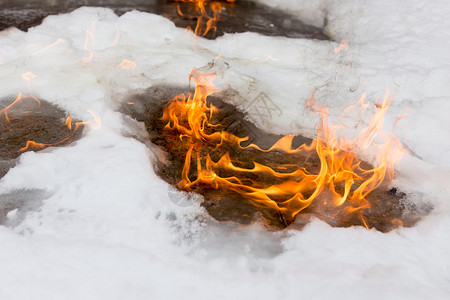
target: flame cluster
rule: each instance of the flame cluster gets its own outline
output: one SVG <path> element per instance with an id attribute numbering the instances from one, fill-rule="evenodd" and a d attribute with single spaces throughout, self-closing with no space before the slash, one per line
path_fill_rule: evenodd
<path id="1" fill-rule="evenodd" d="M 199 74 L 191 71 L 190 78 L 194 80 L 196 86 L 194 94 L 181 94 L 170 101 L 164 109 L 162 119 L 168 132 L 175 132 L 186 155 L 178 187 L 183 190 L 192 191 L 198 186 L 208 186 L 214 189 L 230 190 L 241 195 L 256 207 L 276 209 L 287 219 L 294 219 L 303 210 L 318 200 L 323 206 L 342 207 L 343 213 L 359 214 L 362 224 L 369 228 L 362 214 L 362 210 L 371 206 L 366 197 L 383 183 L 393 178 L 394 165 L 400 157 L 393 154 L 395 149 L 401 149 L 400 143 L 391 133 L 387 134 L 383 129 L 384 117 L 393 100 L 387 93 L 382 102 L 378 105 L 368 125 L 356 138 L 349 140 L 339 133 L 340 126 L 329 125 L 329 109 L 317 104 L 313 94 L 305 103 L 306 107 L 321 115 L 317 131 L 317 138 L 309 145 L 304 144 L 296 148 L 292 147 L 293 136 L 289 135 L 280 139 L 269 149 L 261 149 L 256 143 L 243 146 L 249 137 L 238 137 L 224 130 L 220 130 L 222 124 L 214 124 L 211 120 L 218 108 L 207 102 L 207 97 L 218 91 L 212 83 L 215 73 Z M 278 152 L 282 155 L 318 156 L 320 163 L 319 171 L 307 170 L 302 163 L 285 165 L 281 164 L 274 166 L 253 162 L 251 168 L 245 168 L 236 158 L 232 159 L 228 151 L 215 162 L 205 148 L 220 149 L 225 145 L 230 145 L 243 151 Z M 357 158 L 360 153 L 375 145 L 375 139 L 383 141 L 378 143 L 379 159 L 373 167 Z M 263 182 L 255 180 L 247 180 L 249 173 L 274 179 Z M 359 106 L 367 107 L 362 96 Z"/>
<path id="2" fill-rule="evenodd" d="M 213 37 L 217 30 L 217 23 L 223 8 L 222 2 L 221 4 L 220 1 L 200 0 L 173 0 L 173 2 L 186 3 L 190 3 L 195 5 L 195 9 L 196 15 L 200 15 L 198 17 L 196 26 L 194 30 L 195 35 L 205 37 L 209 32 Z M 177 11 L 180 16 L 185 16 L 185 12 L 184 14 L 180 6 L 178 4 Z M 237 0 L 225 0 L 224 2 L 232 3 Z M 212 16 L 209 12 L 208 11 L 212 12 Z M 192 30 L 189 26 L 188 29 Z"/>

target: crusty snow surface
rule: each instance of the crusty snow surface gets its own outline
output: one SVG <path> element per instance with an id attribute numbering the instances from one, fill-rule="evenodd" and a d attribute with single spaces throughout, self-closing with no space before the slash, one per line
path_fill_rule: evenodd
<path id="1" fill-rule="evenodd" d="M 91 121 L 92 117 L 86 110 L 93 110 L 102 120 L 102 128 L 86 130 L 82 139 L 67 147 L 22 154 L 18 165 L 0 180 L 0 200 L 24 202 L 22 209 L 9 212 L 7 222 L 0 227 L 0 299 L 263 299 L 450 299 L 450 293 L 450 59 L 450 3 L 446 0 L 371 1 L 349 0 L 258 0 L 285 10 L 314 25 L 323 26 L 335 42 L 267 37 L 254 33 L 228 34 L 213 41 L 197 38 L 160 16 L 134 11 L 117 18 L 110 9 L 81 8 L 69 14 L 47 17 L 42 24 L 25 33 L 13 28 L 0 32 L 0 99 L 21 92 L 30 93 L 60 106 L 79 119 Z M 382 98 L 387 89 L 396 97 L 386 119 L 386 128 L 390 128 L 397 117 L 409 110 L 407 117 L 400 122 L 394 134 L 412 150 L 397 167 L 394 185 L 408 194 L 410 202 L 431 204 L 435 209 L 413 228 L 399 228 L 386 234 L 360 227 L 334 228 L 316 219 L 301 231 L 269 232 L 258 225 L 241 228 L 216 222 L 199 205 L 200 199 L 179 203 L 183 195 L 175 192 L 153 172 L 153 154 L 144 143 L 145 133 L 142 126 L 117 111 L 120 105 L 141 89 L 160 84 L 188 85 L 188 71 L 208 65 L 214 58 L 219 86 L 238 90 L 242 97 L 233 104 L 248 110 L 247 104 L 263 93 L 279 110 L 271 116 L 252 120 L 266 130 L 281 133 L 300 133 L 313 137 L 319 117 L 305 109 L 303 103 L 315 89 L 318 103 L 330 106 L 331 119 L 349 127 L 367 121 L 363 115 L 340 116 L 345 107 L 355 103 L 364 92 L 372 103 Z M 31 71 L 36 77 L 27 82 L 21 75 Z M 345 38 L 349 48 L 334 51 Z M 136 66 L 121 64 L 124 59 L 134 62 Z"/>

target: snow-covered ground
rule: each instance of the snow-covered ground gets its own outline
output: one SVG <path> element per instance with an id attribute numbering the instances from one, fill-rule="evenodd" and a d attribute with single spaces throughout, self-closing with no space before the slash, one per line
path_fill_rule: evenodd
<path id="1" fill-rule="evenodd" d="M 108 9 L 82 8 L 66 15 L 50 16 L 39 26 L 25 33 L 13 28 L 0 32 L 0 99 L 23 91 L 57 104 L 76 117 L 88 121 L 93 118 L 86 110 L 93 110 L 102 120 L 101 129 L 86 130 L 82 139 L 68 147 L 23 153 L 18 165 L 0 180 L 0 201 L 25 201 L 23 208 L 9 213 L 7 223 L 0 227 L 0 299 L 205 299 L 211 297 L 222 299 L 296 299 L 448 299 L 450 295 L 450 132 L 450 17 L 450 5 L 447 0 L 371 1 L 349 0 L 258 0 L 293 13 L 315 25 L 324 26 L 326 31 L 336 42 L 268 37 L 253 33 L 229 34 L 213 41 L 196 38 L 160 16 L 138 12 L 128 13 L 119 18 Z M 387 89 L 396 96 L 385 125 L 389 129 L 396 117 L 410 109 L 408 116 L 399 124 L 395 134 L 417 155 L 406 156 L 397 168 L 396 186 L 409 194 L 411 201 L 430 203 L 435 209 L 413 228 L 400 228 L 386 234 L 360 227 L 333 228 L 316 219 L 302 231 L 269 232 L 257 225 L 241 228 L 216 222 L 195 201 L 188 205 L 179 205 L 170 187 L 155 175 L 151 162 L 153 154 L 134 137 L 143 134 L 140 126 L 117 111 L 122 102 L 133 100 L 126 97 L 140 89 L 163 83 L 187 85 L 189 70 L 204 66 L 219 56 L 215 67 L 223 88 L 237 89 L 246 100 L 235 104 L 250 110 L 246 105 L 262 93 L 280 110 L 273 117 L 253 120 L 267 130 L 283 133 L 302 133 L 313 137 L 318 117 L 305 109 L 303 103 L 315 89 L 318 103 L 330 106 L 331 116 L 336 120 L 346 106 L 354 104 L 364 92 L 372 103 L 383 97 Z M 359 120 L 354 116 L 338 120 L 350 126 Z M 29 82 L 21 77 L 26 71 L 36 75 Z M 349 48 L 334 51 L 345 38 Z"/>

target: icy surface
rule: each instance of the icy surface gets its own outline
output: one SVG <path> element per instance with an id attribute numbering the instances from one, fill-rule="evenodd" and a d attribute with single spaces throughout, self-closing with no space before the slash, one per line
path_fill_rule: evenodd
<path id="1" fill-rule="evenodd" d="M 448 299 L 450 295 L 450 205 L 448 199 L 450 192 L 450 104 L 450 6 L 447 1 L 356 1 L 258 0 L 267 4 L 287 10 L 316 25 L 325 25 L 326 31 L 336 42 L 266 37 L 251 33 L 228 35 L 212 41 L 196 38 L 160 16 L 137 12 L 128 13 L 119 18 L 107 9 L 82 8 L 66 15 L 48 17 L 43 24 L 24 33 L 13 28 L 0 32 L 0 98 L 21 92 L 30 93 L 59 105 L 78 118 L 91 122 L 90 109 L 102 118 L 102 128 L 87 130 L 82 139 L 68 147 L 23 154 L 18 165 L 0 180 L 0 201 L 29 203 L 8 213 L 6 223 L 0 227 L 0 299 L 170 299 L 179 298 L 282 299 L 306 298 L 311 299 Z M 255 122 L 267 130 L 282 133 L 302 133 L 313 137 L 318 117 L 305 110 L 303 103 L 315 89 L 318 103 L 329 105 L 332 118 L 337 118 L 346 106 L 355 103 L 364 91 L 372 103 L 382 98 L 387 88 L 396 96 L 385 122 L 388 129 L 397 117 L 409 109 L 409 114 L 398 126 L 395 133 L 417 156 L 407 156 L 398 167 L 396 186 L 411 195 L 411 201 L 430 203 L 436 208 L 414 228 L 400 228 L 386 234 L 360 227 L 332 228 L 317 219 L 301 231 L 268 232 L 257 225 L 241 228 L 228 224 L 219 224 L 210 218 L 194 198 L 189 206 L 174 202 L 172 189 L 154 174 L 151 162 L 152 154 L 138 137 L 144 134 L 138 125 L 116 111 L 132 92 L 160 83 L 186 85 L 191 68 L 204 66 L 217 57 L 215 67 L 223 87 L 237 89 L 245 101 L 235 104 L 250 111 L 249 102 L 263 94 L 277 109 L 271 117 L 260 118 L 253 116 Z M 355 116 L 339 120 L 350 126 L 359 120 Z M 30 71 L 37 76 L 28 83 L 21 75 Z M 348 40 L 348 47 L 336 52 L 343 39 Z"/>

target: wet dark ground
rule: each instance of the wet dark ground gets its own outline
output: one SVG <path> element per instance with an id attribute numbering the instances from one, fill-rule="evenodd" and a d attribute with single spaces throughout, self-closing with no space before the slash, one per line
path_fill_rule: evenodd
<path id="1" fill-rule="evenodd" d="M 167 0 L 133 0 L 129 1 L 113 0 L 79 0 L 75 1 L 51 0 L 36 0 L 26 1 L 22 0 L 12 1 L 7 0 L 0 3 L 0 30 L 13 26 L 25 31 L 31 27 L 39 25 L 46 16 L 70 12 L 81 6 L 104 7 L 111 8 L 119 16 L 129 11 L 136 10 L 158 14 L 163 16 L 174 22 L 176 26 L 183 28 L 195 28 L 199 14 L 195 12 L 194 5 L 187 3 L 174 3 Z M 255 32 L 270 36 L 284 36 L 294 38 L 302 38 L 328 40 L 331 38 L 322 33 L 322 29 L 303 23 L 295 17 L 279 10 L 273 9 L 267 6 L 248 1 L 238 1 L 234 3 L 221 3 L 224 7 L 217 25 L 217 31 L 208 33 L 205 37 L 211 39 L 227 33 Z M 211 16 L 209 4 L 205 5 Z M 183 16 L 179 16 L 178 9 L 182 12 Z"/>
<path id="2" fill-rule="evenodd" d="M 27 141 L 32 141 L 39 143 L 46 144 L 45 148 L 52 146 L 64 146 L 80 138 L 83 130 L 82 125 L 74 132 L 76 120 L 72 120 L 72 131 L 65 126 L 67 116 L 66 112 L 56 106 L 45 101 L 40 101 L 40 104 L 33 99 L 24 98 L 23 100 L 7 111 L 10 122 L 7 122 L 4 114 L 0 114 L 0 178 L 4 176 L 8 171 L 12 167 L 16 164 L 16 159 L 24 152 L 20 150 L 27 145 Z M 12 97 L 9 99 L 4 99 L 0 100 L 0 110 L 12 103 L 16 98 Z M 32 148 L 25 151 L 37 150 Z"/>
<path id="3" fill-rule="evenodd" d="M 265 223 L 269 228 L 280 229 L 288 227 L 293 228 L 301 228 L 309 222 L 312 217 L 317 217 L 336 227 L 347 227 L 355 225 L 364 225 L 360 213 L 348 214 L 343 213 L 347 204 L 338 208 L 320 205 L 317 200 L 295 217 L 281 213 L 278 209 L 257 207 L 252 204 L 243 196 L 229 190 L 217 189 L 207 185 L 196 186 L 190 191 L 203 195 L 204 200 L 202 204 L 211 216 L 220 221 L 233 222 L 244 224 L 249 224 L 256 221 Z M 132 95 L 133 104 L 127 104 L 123 109 L 125 113 L 140 122 L 144 123 L 149 135 L 153 150 L 157 152 L 158 161 L 154 162 L 158 175 L 169 183 L 175 186 L 181 179 L 181 174 L 186 156 L 186 148 L 180 143 L 179 132 L 171 132 L 164 129 L 165 123 L 161 120 L 162 112 L 167 102 L 175 96 L 185 91 L 181 88 L 160 86 L 151 88 L 139 95 Z M 414 225 L 421 217 L 429 212 L 430 207 L 418 207 L 408 201 L 407 195 L 392 188 L 385 183 L 368 195 L 367 199 L 370 203 L 370 207 L 363 210 L 362 214 L 369 227 L 385 232 L 402 225 L 409 227 Z M 245 168 L 253 168 L 253 161 L 273 167 L 282 164 L 302 164 L 309 172 L 317 174 L 320 168 L 320 162 L 317 156 L 306 157 L 302 154 L 288 155 L 284 153 L 273 151 L 267 153 L 251 149 L 236 149 L 235 145 L 225 145 L 219 149 L 215 148 L 216 143 L 206 144 L 203 155 L 209 154 L 215 162 L 228 151 L 233 163 L 239 162 L 239 166 Z M 223 100 L 236 93 L 225 92 L 208 97 L 208 101 L 219 109 L 212 121 L 223 125 L 218 130 L 225 130 L 239 137 L 249 136 L 249 143 L 254 143 L 262 148 L 269 149 L 281 136 L 266 133 L 245 119 L 245 114 Z M 239 178 L 243 181 L 254 182 L 262 182 L 269 185 L 278 183 L 273 177 L 267 178 L 262 175 L 249 174 Z M 294 138 L 293 148 L 297 147 L 304 143 L 310 144 L 312 140 L 301 135 Z M 189 177 L 196 178 L 194 162 Z M 229 173 L 221 173 L 223 177 L 236 175 Z M 368 164 L 362 161 L 362 166 L 367 168 Z"/>

